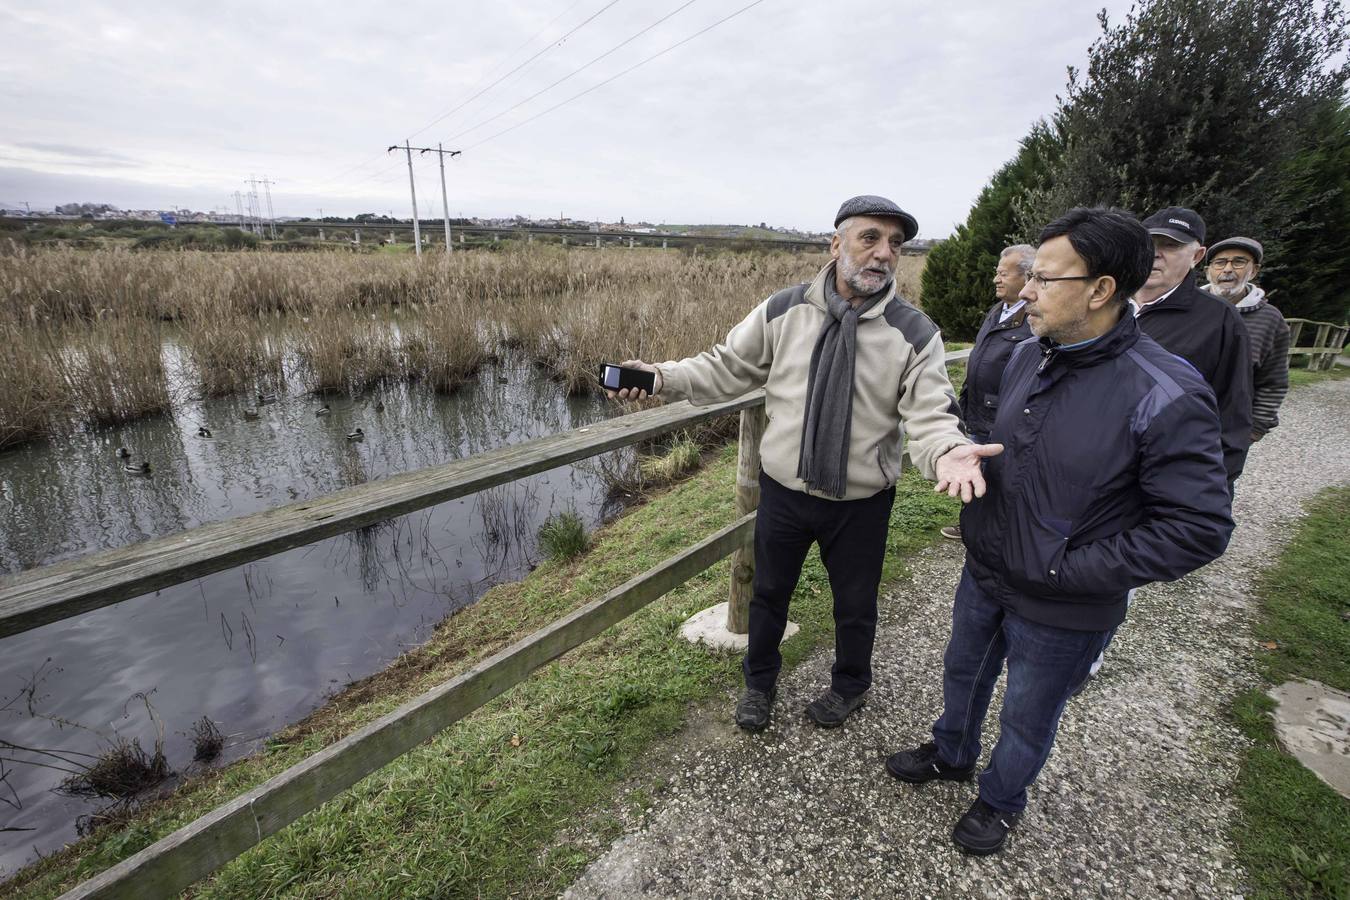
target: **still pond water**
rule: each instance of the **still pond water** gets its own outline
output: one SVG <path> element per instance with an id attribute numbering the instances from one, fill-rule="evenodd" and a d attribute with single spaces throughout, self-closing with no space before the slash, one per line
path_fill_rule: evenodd
<path id="1" fill-rule="evenodd" d="M 591 527 L 606 513 L 606 490 L 592 463 L 582 462 L 0 640 L 0 742 L 32 748 L 96 754 L 117 734 L 152 746 L 156 727 L 136 695 L 144 692 L 165 728 L 168 762 L 180 773 L 191 766 L 190 726 L 205 714 L 227 735 L 224 762 L 256 750 L 265 736 L 304 716 L 349 682 L 382 669 L 401 652 L 422 643 L 436 624 L 498 582 L 520 578 L 537 560 L 536 531 L 549 514 L 575 509 Z M 526 363 L 487 366 L 477 379 L 449 397 L 407 386 L 391 387 L 357 399 L 282 395 L 249 421 L 240 398 L 182 402 L 172 415 L 0 453 L 0 576 L 238 516 L 598 421 L 618 412 L 595 398 L 571 399 Z M 105 804 L 54 794 L 62 774 L 33 764 L 44 756 L 0 748 L 0 878 L 76 837 L 75 819 Z M 114 451 L 127 446 L 135 463 L 150 461 L 150 476 L 130 475 Z M 360 443 L 346 439 L 358 427 L 366 434 Z M 332 412 L 315 415 L 326 401 Z"/>

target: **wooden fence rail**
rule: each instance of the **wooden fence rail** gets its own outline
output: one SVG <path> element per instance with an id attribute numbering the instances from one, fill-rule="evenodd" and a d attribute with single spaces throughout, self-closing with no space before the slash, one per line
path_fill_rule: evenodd
<path id="1" fill-rule="evenodd" d="M 1285 319 L 1290 328 L 1290 357 L 1308 355 L 1308 368 L 1312 370 L 1327 370 L 1333 367 L 1345 344 L 1350 325 L 1315 321 L 1298 318 Z M 1305 328 L 1313 331 L 1312 344 L 1305 346 L 1299 346 L 1299 341 Z"/>
<path id="2" fill-rule="evenodd" d="M 0 638 L 127 599 L 437 504 L 751 407 L 764 405 L 761 390 L 727 402 L 698 408 L 684 402 L 654 408 L 451 462 L 225 521 L 32 570 L 0 580 Z"/>
<path id="3" fill-rule="evenodd" d="M 470 713 L 523 680 L 537 668 L 585 642 L 715 563 L 753 538 L 754 514 L 744 517 L 660 565 L 489 658 L 464 673 L 406 703 L 394 711 L 144 849 L 65 894 L 65 898 L 159 898 L 175 894 Z"/>
<path id="4" fill-rule="evenodd" d="M 533 671 L 597 635 L 734 552 L 729 624 L 742 633 L 753 569 L 752 544 L 757 494 L 746 486 L 752 470 L 757 472 L 764 399 L 763 390 L 724 403 L 698 408 L 682 402 L 641 412 L 294 504 L 36 570 L 0 582 L 0 638 L 162 588 L 503 483 L 739 411 L 742 415 L 736 522 L 348 736 L 72 889 L 64 898 L 154 898 L 172 896 L 527 678 Z M 965 363 L 969 349 L 946 354 L 947 364 Z"/>

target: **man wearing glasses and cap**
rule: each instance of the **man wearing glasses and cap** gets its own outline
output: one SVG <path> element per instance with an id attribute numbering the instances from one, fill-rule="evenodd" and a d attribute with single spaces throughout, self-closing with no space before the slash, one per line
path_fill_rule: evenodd
<path id="1" fill-rule="evenodd" d="M 1233 305 L 1238 312 L 1249 337 L 1253 370 L 1252 405 L 1252 442 L 1256 441 L 1278 425 L 1278 411 L 1289 388 L 1289 356 L 1290 330 L 1281 312 L 1270 303 L 1263 289 L 1252 282 L 1260 270 L 1263 259 L 1263 246 L 1256 240 L 1245 237 L 1231 237 L 1208 247 L 1205 270 L 1209 282 L 1204 289 L 1218 298 Z"/>
<path id="2" fill-rule="evenodd" d="M 1167 207 L 1142 221 L 1153 241 L 1154 257 L 1148 280 L 1132 300 L 1140 329 L 1168 350 L 1188 361 L 1209 383 L 1218 399 L 1226 470 L 1230 486 L 1241 474 L 1252 438 L 1252 376 L 1248 335 L 1234 307 L 1197 287 L 1191 270 L 1205 258 L 1205 223 L 1196 211 L 1182 207 Z"/>
<path id="3" fill-rule="evenodd" d="M 755 527 L 755 566 L 744 673 L 746 688 L 737 705 L 734 720 L 747 731 L 757 731 L 769 724 L 790 600 L 811 543 L 818 544 L 833 592 L 836 650 L 830 688 L 806 707 L 806 715 L 820 727 L 838 727 L 862 704 L 872 681 L 871 660 L 877 617 L 877 596 L 896 482 L 901 473 L 902 427 L 915 464 L 938 488 L 967 502 L 985 493 L 980 461 L 1001 452 L 1000 444 L 973 445 L 963 433 L 954 392 L 946 373 L 942 340 L 932 320 L 897 294 L 894 278 L 902 244 L 917 234 L 916 219 L 886 198 L 867 194 L 846 200 L 836 217 L 829 262 L 811 282 L 783 289 L 760 303 L 711 352 L 654 366 L 635 359 L 623 364 L 655 372 L 655 395 L 707 406 L 764 386 L 767 426 L 761 442 L 760 500 Z M 642 399 L 645 390 L 610 391 L 611 398 Z"/>
<path id="4" fill-rule="evenodd" d="M 968 553 L 954 602 L 951 637 L 943 659 L 943 704 L 929 741 L 888 756 L 885 769 L 896 778 L 915 785 L 937 780 L 964 782 L 977 776 L 985 720 L 1004 664 L 1008 673 L 999 718 L 1002 730 L 984 771 L 978 774 L 978 796 L 952 830 L 953 841 L 966 852 L 983 855 L 1000 851 L 1028 805 L 1028 792 L 1051 753 L 1065 704 L 1128 611 L 1130 589 L 1155 581 L 1174 580 L 1221 555 L 1233 528 L 1214 392 L 1193 367 L 1146 336 L 1127 303 L 1149 276 L 1154 254 L 1149 235 L 1134 217 L 1118 210 L 1077 208 L 1045 227 L 1022 297 L 1034 337 L 1018 344 L 1004 372 L 991 437 L 1007 449 L 987 461 L 987 494 L 964 507 L 961 522 Z"/>

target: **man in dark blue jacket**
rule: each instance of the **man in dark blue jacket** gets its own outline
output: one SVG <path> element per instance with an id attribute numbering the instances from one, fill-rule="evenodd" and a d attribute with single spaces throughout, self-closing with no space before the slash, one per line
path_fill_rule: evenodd
<path id="1" fill-rule="evenodd" d="M 1000 385 L 1003 372 L 1015 346 L 1032 335 L 1026 319 L 1025 301 L 1019 297 L 1034 264 L 1035 248 L 1026 244 L 1008 246 L 1002 251 L 993 280 L 996 301 L 984 318 L 967 361 L 965 376 L 959 398 L 961 415 L 970 438 L 977 443 L 987 443 L 998 407 Z M 959 541 L 962 537 L 959 525 L 941 528 L 942 537 Z"/>
<path id="2" fill-rule="evenodd" d="M 1005 371 L 991 440 L 1004 444 L 1004 453 L 986 460 L 988 492 L 961 513 L 968 559 L 955 598 L 952 635 L 944 659 L 944 707 L 929 743 L 888 757 L 887 770 L 910 783 L 971 779 L 981 751 L 981 727 L 1004 659 L 1009 670 L 999 739 L 979 780 L 979 797 L 957 824 L 952 837 L 961 848 L 980 855 L 998 851 L 1025 807 L 1027 792 L 1050 753 L 1064 704 L 1127 611 L 1127 592 L 1150 582 L 1175 580 L 1221 555 L 1233 528 L 1215 393 L 1195 369 L 1142 333 L 1126 303 L 1149 276 L 1154 250 L 1141 223 L 1116 209 L 1074 209 L 1045 228 L 1024 296 L 1034 337 L 1018 345 Z"/>
<path id="3" fill-rule="evenodd" d="M 1151 237 L 1154 251 L 1148 280 L 1131 300 L 1140 329 L 1169 351 L 1188 361 L 1211 385 L 1218 403 L 1225 462 L 1230 486 L 1241 475 L 1252 438 L 1252 372 L 1248 333 L 1234 307 L 1196 287 L 1193 269 L 1205 255 L 1205 221 L 1196 211 L 1183 207 L 1167 207 L 1142 221 Z"/>

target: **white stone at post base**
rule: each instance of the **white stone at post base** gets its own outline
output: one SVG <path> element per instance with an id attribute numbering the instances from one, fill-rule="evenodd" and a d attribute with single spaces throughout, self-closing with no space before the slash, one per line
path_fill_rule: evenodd
<path id="1" fill-rule="evenodd" d="M 701 643 L 714 649 L 744 651 L 748 643 L 748 634 L 734 634 L 726 629 L 728 602 L 723 602 L 690 617 L 681 627 L 680 636 L 691 643 Z M 798 623 L 788 622 L 783 637 L 783 642 L 792 637 L 799 629 Z"/>

